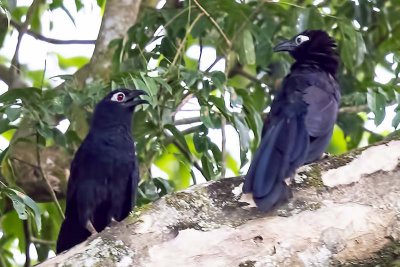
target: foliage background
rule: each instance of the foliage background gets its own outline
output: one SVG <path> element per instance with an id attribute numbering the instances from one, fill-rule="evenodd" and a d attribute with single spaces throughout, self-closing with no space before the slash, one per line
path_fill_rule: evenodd
<path id="1" fill-rule="evenodd" d="M 153 201 L 167 193 L 185 188 L 200 181 L 217 179 L 230 175 L 239 175 L 245 172 L 252 154 L 259 142 L 263 119 L 283 77 L 289 70 L 292 60 L 288 55 L 272 53 L 272 47 L 284 37 L 288 38 L 306 29 L 325 29 L 337 40 L 342 63 L 338 79 L 341 85 L 343 97 L 338 121 L 328 151 L 337 154 L 381 140 L 388 135 L 393 136 L 400 121 L 399 94 L 400 22 L 397 18 L 400 8 L 398 1 L 361 0 L 357 1 L 279 1 L 188 0 L 184 1 L 171 1 L 161 4 L 156 1 L 142 1 L 137 22 L 130 28 L 125 38 L 111 40 L 109 50 L 113 52 L 108 74 L 82 83 L 70 74 L 60 76 L 65 82 L 60 86 L 46 76 L 47 69 L 32 69 L 18 61 L 18 41 L 15 54 L 0 55 L 0 78 L 7 90 L 0 98 L 0 135 L 8 141 L 5 149 L 1 152 L 0 199 L 0 266 L 15 266 L 26 261 L 25 266 L 44 260 L 51 255 L 61 222 L 65 179 L 60 190 L 45 192 L 49 197 L 45 202 L 35 193 L 39 190 L 29 190 L 21 180 L 31 178 L 19 170 L 25 164 L 34 169 L 35 175 L 45 180 L 47 174 L 41 162 L 46 149 L 54 148 L 69 160 L 87 132 L 94 105 L 109 89 L 120 87 L 141 88 L 149 93 L 150 106 L 141 108 L 135 113 L 133 133 L 137 142 L 137 153 L 141 166 L 141 177 L 139 205 Z M 0 2 L 0 51 L 15 33 L 34 35 L 39 39 L 44 28 L 53 28 L 52 22 L 42 20 L 43 13 L 61 9 L 67 16 L 66 23 L 74 23 L 73 13 L 91 5 L 98 5 L 103 12 L 109 1 L 74 1 L 74 12 L 68 9 L 64 0 L 32 1 L 26 4 L 10 0 Z M 59 67 L 71 73 L 85 65 L 90 59 L 82 57 L 69 58 L 60 52 L 57 56 Z M 387 115 L 387 105 L 396 107 L 391 130 L 378 133 L 364 127 L 371 117 L 376 125 L 380 125 Z M 18 145 L 34 146 L 33 162 L 25 162 L 9 152 Z M 205 58 L 207 50 L 216 51 L 216 60 Z M 57 125 L 64 120 L 69 120 L 69 127 L 64 131 Z M 18 131 L 23 132 L 29 128 L 29 135 L 15 135 Z M 59 206 L 54 202 L 55 196 L 60 196 Z M 234 142 L 239 136 L 239 148 Z"/>

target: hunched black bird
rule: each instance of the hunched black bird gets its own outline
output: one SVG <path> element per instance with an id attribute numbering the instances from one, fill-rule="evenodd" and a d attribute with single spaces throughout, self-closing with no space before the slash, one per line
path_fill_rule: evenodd
<path id="1" fill-rule="evenodd" d="M 139 98 L 140 95 L 147 94 L 141 90 L 118 89 L 111 92 L 96 105 L 92 119 L 89 132 L 77 151 L 70 167 L 70 177 L 68 182 L 66 204 L 65 219 L 62 224 L 57 241 L 56 252 L 60 253 L 87 239 L 91 234 L 102 231 L 114 219 L 119 222 L 127 216 L 134 206 L 139 178 L 138 165 L 136 161 L 134 141 L 131 132 L 131 124 L 133 111 L 136 106 L 148 102 Z"/>
<path id="2" fill-rule="evenodd" d="M 283 80 L 282 87 L 273 100 L 270 111 L 263 127 L 261 142 L 255 154 L 245 178 L 243 193 L 252 193 L 255 202 L 261 211 L 268 211 L 277 205 L 287 200 L 291 196 L 291 192 L 285 181 L 286 178 L 293 177 L 297 168 L 305 164 L 318 160 L 322 155 L 329 143 L 337 116 L 340 99 L 340 90 L 336 77 L 339 61 L 335 41 L 325 32 L 321 30 L 307 30 L 287 41 L 282 42 L 275 47 L 273 51 L 288 51 L 295 60 L 290 72 Z"/>

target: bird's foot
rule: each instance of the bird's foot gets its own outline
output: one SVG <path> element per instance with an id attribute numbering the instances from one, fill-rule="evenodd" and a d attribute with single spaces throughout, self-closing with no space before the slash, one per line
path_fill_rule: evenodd
<path id="1" fill-rule="evenodd" d="M 98 233 L 91 222 L 89 220 L 86 225 L 86 229 L 93 235 Z"/>
<path id="2" fill-rule="evenodd" d="M 320 159 L 326 159 L 330 157 L 331 157 L 332 154 L 330 153 L 323 153 Z"/>

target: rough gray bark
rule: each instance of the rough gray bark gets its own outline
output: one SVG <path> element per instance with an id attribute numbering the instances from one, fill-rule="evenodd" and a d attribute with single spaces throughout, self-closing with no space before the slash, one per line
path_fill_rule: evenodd
<path id="1" fill-rule="evenodd" d="M 356 151 L 337 157 L 332 157 L 302 168 L 297 175 L 293 185 L 294 197 L 289 203 L 268 214 L 262 214 L 255 209 L 249 196 L 241 195 L 242 177 L 229 178 L 192 187 L 187 190 L 168 195 L 154 203 L 136 210 L 134 214 L 121 223 L 116 224 L 67 252 L 45 262 L 38 266 L 186 266 L 206 267 L 248 266 L 367 266 L 396 264 L 395 259 L 399 257 L 400 223 L 400 141 L 395 140 Z"/>

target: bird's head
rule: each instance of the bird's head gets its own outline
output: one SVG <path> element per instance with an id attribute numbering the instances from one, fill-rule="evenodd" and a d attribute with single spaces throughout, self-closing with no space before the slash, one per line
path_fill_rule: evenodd
<path id="1" fill-rule="evenodd" d="M 274 52 L 287 51 L 298 62 L 309 61 L 313 61 L 319 63 L 324 67 L 328 68 L 328 71 L 334 74 L 338 66 L 338 57 L 336 49 L 336 44 L 335 40 L 328 35 L 325 31 L 319 30 L 307 30 L 293 37 L 292 39 L 283 41 L 274 47 Z"/>
<path id="2" fill-rule="evenodd" d="M 142 104 L 148 103 L 149 102 L 140 98 L 141 95 L 147 95 L 147 93 L 141 90 L 132 90 L 121 88 L 112 91 L 108 94 L 97 104 L 93 115 L 92 126 L 105 126 L 109 124 L 118 124 L 130 123 L 132 116 L 133 111 L 136 106 Z"/>

